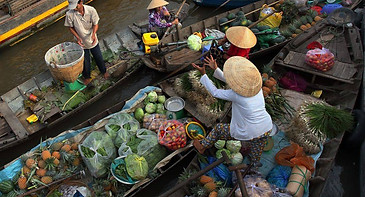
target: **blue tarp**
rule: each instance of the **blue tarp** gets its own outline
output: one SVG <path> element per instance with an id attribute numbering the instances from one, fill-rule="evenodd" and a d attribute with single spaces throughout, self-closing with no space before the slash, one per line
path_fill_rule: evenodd
<path id="1" fill-rule="evenodd" d="M 17 159 L 12 163 L 4 169 L 0 171 L 0 181 L 12 179 L 21 169 L 22 168 L 22 164 L 20 159 Z M 151 91 L 155 90 L 161 91 L 161 89 L 157 87 L 152 86 L 148 86 L 138 91 L 131 99 L 127 101 L 125 105 L 122 109 L 122 111 L 125 110 L 129 109 L 141 98 L 147 93 Z M 90 128 L 90 126 L 75 131 L 71 131 L 68 133 L 63 134 L 54 138 L 50 140 L 48 140 L 42 143 L 42 146 L 46 145 L 46 143 L 52 144 L 56 142 L 63 141 L 63 140 L 71 138 L 77 135 Z M 33 151 L 37 149 L 40 145 L 38 145 L 33 148 L 29 151 Z M 1 197 L 1 192 L 0 195 Z"/>

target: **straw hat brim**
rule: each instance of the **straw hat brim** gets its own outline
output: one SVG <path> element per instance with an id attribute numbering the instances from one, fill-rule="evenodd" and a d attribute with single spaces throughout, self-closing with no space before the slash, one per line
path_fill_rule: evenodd
<path id="1" fill-rule="evenodd" d="M 245 97 L 250 97 L 254 96 L 260 92 L 262 85 L 262 81 L 261 74 L 253 63 L 247 59 L 243 57 L 239 56 L 233 56 L 228 59 L 225 63 L 223 69 L 224 77 L 226 81 L 232 90 L 238 94 Z"/>
<path id="2" fill-rule="evenodd" d="M 240 48 L 251 48 L 255 46 L 257 42 L 257 39 L 254 33 L 248 28 L 244 26 L 233 26 L 235 27 L 230 27 L 226 32 L 226 36 L 229 42 L 236 46 Z"/>
<path id="3" fill-rule="evenodd" d="M 152 0 L 148 6 L 147 9 L 148 10 L 163 6 L 168 5 L 169 3 L 163 0 Z"/>

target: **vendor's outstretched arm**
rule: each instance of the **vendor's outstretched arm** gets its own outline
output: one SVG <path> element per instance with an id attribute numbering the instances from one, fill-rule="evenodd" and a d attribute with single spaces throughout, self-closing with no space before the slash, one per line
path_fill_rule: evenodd
<path id="1" fill-rule="evenodd" d="M 224 82 L 226 82 L 222 71 L 217 65 L 216 61 L 213 57 L 212 55 L 208 56 L 204 59 L 204 65 L 209 66 L 213 71 L 214 69 L 214 74 L 213 76 L 218 79 Z"/>
<path id="2" fill-rule="evenodd" d="M 232 95 L 232 90 L 228 90 L 220 89 L 216 88 L 216 87 L 206 74 L 205 74 L 201 77 L 200 81 L 208 91 L 213 97 L 225 100 L 232 101 L 232 100 L 234 97 L 234 95 Z"/>

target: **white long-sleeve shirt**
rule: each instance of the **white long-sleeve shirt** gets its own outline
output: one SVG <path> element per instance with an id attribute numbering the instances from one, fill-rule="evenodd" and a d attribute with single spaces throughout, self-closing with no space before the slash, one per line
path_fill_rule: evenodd
<path id="1" fill-rule="evenodd" d="M 262 135 L 266 132 L 272 129 L 272 120 L 270 116 L 267 112 L 265 108 L 265 102 L 262 90 L 258 91 L 260 92 L 254 96 L 250 97 L 245 97 L 238 94 L 231 89 L 227 90 L 217 89 L 213 83 L 206 74 L 201 77 L 200 81 L 211 94 L 214 97 L 232 102 L 232 116 L 230 126 L 230 132 L 231 136 L 238 140 L 249 140 L 258 137 Z M 221 69 L 217 68 L 214 73 L 214 77 L 220 80 L 225 82 L 225 78 Z"/>

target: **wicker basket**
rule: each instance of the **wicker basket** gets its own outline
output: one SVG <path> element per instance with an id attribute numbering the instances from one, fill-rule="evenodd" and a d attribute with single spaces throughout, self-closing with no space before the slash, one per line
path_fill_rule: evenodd
<path id="1" fill-rule="evenodd" d="M 87 185 L 80 180 L 66 180 L 64 181 L 52 188 L 51 188 L 46 197 L 50 196 L 55 190 L 59 189 L 60 186 L 63 185 L 75 186 L 86 187 L 91 193 L 91 197 L 95 197 L 94 191 Z"/>
<path id="2" fill-rule="evenodd" d="M 57 79 L 61 81 L 65 81 L 71 83 L 73 83 L 79 76 L 82 73 L 83 69 L 84 55 L 84 51 L 81 46 L 75 43 L 69 42 L 64 42 L 53 47 L 49 49 L 45 55 L 45 60 L 53 76 Z"/>

